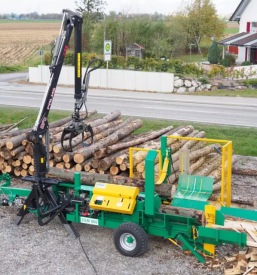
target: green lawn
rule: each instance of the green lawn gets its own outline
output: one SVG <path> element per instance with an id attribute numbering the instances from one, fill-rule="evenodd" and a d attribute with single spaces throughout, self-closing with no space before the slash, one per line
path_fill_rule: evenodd
<path id="1" fill-rule="evenodd" d="M 234 91 L 222 90 L 212 91 L 200 92 L 196 92 L 192 95 L 200 96 L 217 96 L 234 97 L 257 97 L 257 89 L 249 89 L 247 90 L 240 90 Z M 187 95 L 191 95 L 193 94 L 191 93 L 184 93 Z"/>
<path id="2" fill-rule="evenodd" d="M 43 20 L 42 19 L 36 20 L 14 20 L 4 19 L 0 19 L 0 24 L 3 23 L 59 23 L 62 21 L 58 19 L 55 20 L 51 19 L 47 20 L 49 19 Z"/>
<path id="3" fill-rule="evenodd" d="M 201 56 L 203 55 L 197 54 L 192 54 L 191 61 L 190 58 L 190 54 L 188 55 L 183 55 L 178 57 L 177 59 L 179 59 L 186 63 L 195 62 L 200 62 L 205 61 L 208 59 Z"/>
<path id="4" fill-rule="evenodd" d="M 137 133 L 141 133 L 166 127 L 172 125 L 174 128 L 183 125 L 193 125 L 197 130 L 206 132 L 206 137 L 216 139 L 229 140 L 233 141 L 234 154 L 237 154 L 253 156 L 257 156 L 257 147 L 253 145 L 256 143 L 257 129 L 251 128 L 246 128 L 232 127 L 216 125 L 210 125 L 198 123 L 182 122 L 167 120 L 156 119 L 140 118 L 144 121 L 143 127 L 138 130 L 137 129 Z M 8 124 L 16 122 L 27 116 L 29 118 L 18 127 L 21 129 L 27 128 L 33 126 L 36 119 L 38 113 L 38 109 L 32 108 L 1 107 L 0 107 L 0 124 Z M 49 118 L 49 122 L 51 122 L 71 115 L 71 112 L 67 111 L 51 111 Z M 103 116 L 98 114 L 97 116 Z"/>
<path id="5" fill-rule="evenodd" d="M 224 32 L 226 34 L 234 34 L 239 33 L 239 29 L 237 28 L 226 28 Z"/>

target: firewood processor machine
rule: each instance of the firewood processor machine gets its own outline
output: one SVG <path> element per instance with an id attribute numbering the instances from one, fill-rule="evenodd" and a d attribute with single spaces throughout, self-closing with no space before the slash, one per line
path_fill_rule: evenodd
<path id="1" fill-rule="evenodd" d="M 205 262 L 204 256 L 215 257 L 215 245 L 228 244 L 236 245 L 243 247 L 247 247 L 247 234 L 236 231 L 230 231 L 222 228 L 225 220 L 225 214 L 257 221 L 257 216 L 255 211 L 232 208 L 224 206 L 220 210 L 206 202 L 212 193 L 213 178 L 183 174 L 179 175 L 179 182 L 177 190 L 172 199 L 168 197 L 162 197 L 155 193 L 155 185 L 166 186 L 168 177 L 172 174 L 172 166 L 171 150 L 167 145 L 167 139 L 172 137 L 161 137 L 161 151 L 149 150 L 145 162 L 145 192 L 140 192 L 138 187 L 116 185 L 98 182 L 93 186 L 81 185 L 81 175 L 78 171 L 74 175 L 74 182 L 64 182 L 46 176 L 49 168 L 48 161 L 48 124 L 47 119 L 54 96 L 56 87 L 73 28 L 75 31 L 75 110 L 72 116 L 72 121 L 63 134 L 63 141 L 65 135 L 70 134 L 70 151 L 72 138 L 87 131 L 94 135 L 90 126 L 83 123 L 84 118 L 80 118 L 79 111 L 86 102 L 90 73 L 102 65 L 89 69 L 96 60 L 90 63 L 83 81 L 84 86 L 81 90 L 82 63 L 81 58 L 81 31 L 83 19 L 80 15 L 69 10 L 63 10 L 63 19 L 60 34 L 56 40 L 52 63 L 50 67 L 51 75 L 37 120 L 32 132 L 28 135 L 28 139 L 33 143 L 34 153 L 35 176 L 21 178 L 32 183 L 32 189 L 23 189 L 11 187 L 11 176 L 7 174 L 0 175 L 0 205 L 4 207 L 15 205 L 21 206 L 14 223 L 18 226 L 26 214 L 33 212 L 37 216 L 40 227 L 46 225 L 56 217 L 60 219 L 71 238 L 80 237 L 72 223 L 82 223 L 97 226 L 107 227 L 115 229 L 114 236 L 114 243 L 117 250 L 123 255 L 133 257 L 140 256 L 147 252 L 148 234 L 163 237 L 184 250 L 188 250 L 201 262 Z M 161 171 L 159 180 L 155 183 L 155 160 L 159 152 L 160 156 Z M 170 205 L 170 211 L 162 211 L 164 205 Z M 195 215 L 187 215 L 187 210 L 193 211 Z M 212 226 L 218 224 L 221 228 L 217 229 Z M 130 156 L 134 148 L 130 148 Z M 42 143 L 44 135 L 46 142 Z"/>

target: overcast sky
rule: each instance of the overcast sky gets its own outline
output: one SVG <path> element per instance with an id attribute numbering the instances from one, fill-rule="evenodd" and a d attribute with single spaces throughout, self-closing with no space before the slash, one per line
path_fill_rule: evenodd
<path id="1" fill-rule="evenodd" d="M 9 13 L 13 12 L 18 14 L 23 13 L 29 13 L 35 11 L 39 13 L 56 13 L 60 12 L 64 8 L 75 9 L 76 5 L 74 0 L 6 0 L 0 0 L 0 13 Z M 118 12 L 123 10 L 128 11 L 132 13 L 154 13 L 155 11 L 166 14 L 170 14 L 177 10 L 181 4 L 182 0 L 107 0 L 107 4 L 106 11 L 114 10 Z M 219 14 L 225 15 L 233 13 L 237 6 L 240 2 L 240 0 L 213 0 L 217 8 Z"/>

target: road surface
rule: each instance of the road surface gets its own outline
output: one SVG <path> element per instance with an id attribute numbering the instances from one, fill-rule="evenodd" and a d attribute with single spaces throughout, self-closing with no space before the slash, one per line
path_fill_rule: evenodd
<path id="1" fill-rule="evenodd" d="M 19 79 L 23 79 L 28 77 L 28 72 L 18 72 L 16 73 L 0 74 L 0 82 L 11 81 L 9 80 Z"/>
<path id="2" fill-rule="evenodd" d="M 257 127 L 257 99 L 253 98 L 223 97 L 194 96 L 170 94 L 152 93 L 132 92 L 96 89 L 89 89 L 88 110 L 97 109 L 99 113 L 107 113 L 118 109 L 121 110 L 123 115 L 127 115 L 148 117 L 184 121 L 220 124 L 238 126 Z M 40 107 L 46 85 L 25 85 L 14 83 L 0 82 L 0 104 L 5 105 L 31 107 Z M 73 100 L 74 88 L 57 87 L 56 93 L 52 108 L 58 110 L 68 110 L 72 111 L 74 106 L 74 98 Z"/>

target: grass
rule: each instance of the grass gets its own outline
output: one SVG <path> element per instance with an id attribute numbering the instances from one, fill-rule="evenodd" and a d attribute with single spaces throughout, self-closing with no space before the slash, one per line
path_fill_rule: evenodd
<path id="1" fill-rule="evenodd" d="M 224 32 L 226 34 L 237 34 L 239 31 L 239 29 L 237 28 L 226 28 Z"/>
<path id="2" fill-rule="evenodd" d="M 205 61 L 208 59 L 201 56 L 203 55 L 197 54 L 192 54 L 191 62 L 190 59 L 190 55 L 183 55 L 178 57 L 177 59 L 179 59 L 186 63 L 195 62 L 200 62 Z"/>
<path id="3" fill-rule="evenodd" d="M 11 73 L 20 71 L 24 71 L 28 70 L 28 68 L 23 66 L 18 65 L 14 65 L 2 66 L 0 64 L 0 73 Z"/>
<path id="4" fill-rule="evenodd" d="M 168 126 L 173 125 L 174 128 L 183 125 L 193 125 L 197 130 L 206 132 L 206 137 L 216 139 L 229 140 L 233 141 L 234 154 L 253 156 L 257 156 L 257 147 L 253 145 L 256 143 L 257 129 L 253 128 L 246 128 L 232 127 L 216 125 L 212 125 L 197 123 L 186 122 L 182 122 L 167 120 L 155 119 L 141 118 L 143 121 L 143 127 L 136 131 L 136 133 L 142 133 L 147 132 L 151 130 L 157 130 Z M 38 109 L 34 108 L 28 108 L 0 107 L 0 124 L 8 124 L 17 122 L 23 118 L 28 116 L 28 119 L 22 123 L 19 127 L 21 129 L 28 128 L 34 125 L 38 113 Z M 72 112 L 64 111 L 51 111 L 49 117 L 49 122 L 53 121 L 70 116 Z M 96 116 L 100 117 L 103 116 L 99 114 Z"/>
<path id="5" fill-rule="evenodd" d="M 63 20 L 57 19 L 55 20 L 51 19 L 47 20 L 49 19 L 43 20 L 44 19 L 34 20 L 16 20 L 4 19 L 0 19 L 0 24 L 3 23 L 58 23 L 62 21 Z"/>
<path id="6" fill-rule="evenodd" d="M 248 97 L 257 98 L 257 89 L 250 89 L 246 90 L 238 90 L 234 91 L 224 90 L 211 91 L 201 92 L 196 92 L 192 95 L 200 96 L 216 96 L 233 97 Z M 187 95 L 191 95 L 193 94 L 191 93 L 184 93 Z"/>

